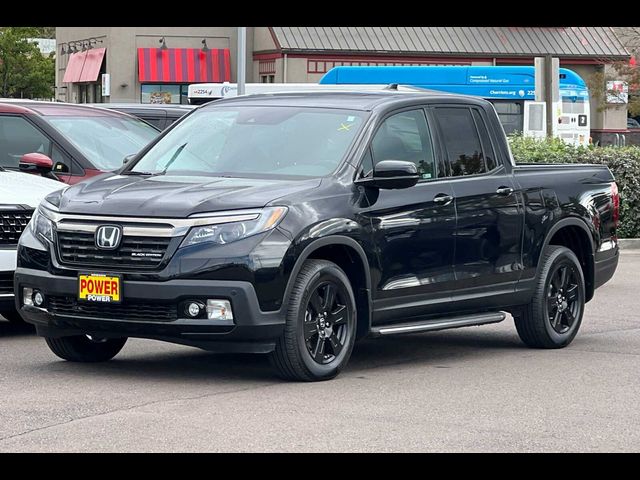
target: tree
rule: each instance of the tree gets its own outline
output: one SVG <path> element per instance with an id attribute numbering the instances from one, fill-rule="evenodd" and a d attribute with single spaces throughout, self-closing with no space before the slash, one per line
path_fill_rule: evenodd
<path id="1" fill-rule="evenodd" d="M 41 53 L 37 45 L 28 39 L 38 37 L 42 27 L 0 27 L 0 97 L 27 98 L 49 98 L 53 96 L 55 79 L 55 61 L 53 53 L 46 57 Z"/>
<path id="2" fill-rule="evenodd" d="M 640 27 L 615 27 L 616 35 L 631 55 L 631 60 L 616 62 L 609 64 L 592 75 L 587 81 L 592 101 L 599 111 L 606 109 L 611 103 L 606 100 L 623 95 L 619 90 L 607 89 L 608 82 L 618 80 L 628 82 L 628 102 L 627 109 L 630 116 L 640 115 L 640 70 L 636 61 L 640 56 Z"/>

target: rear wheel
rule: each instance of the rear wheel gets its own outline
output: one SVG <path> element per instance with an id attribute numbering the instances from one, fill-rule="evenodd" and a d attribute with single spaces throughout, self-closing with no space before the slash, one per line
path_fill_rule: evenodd
<path id="1" fill-rule="evenodd" d="M 12 310 L 0 312 L 0 316 L 1 315 L 10 322 L 13 323 L 19 324 L 20 323 L 24 323 L 24 321 L 18 312 L 14 309 L 12 309 Z"/>
<path id="2" fill-rule="evenodd" d="M 296 278 L 289 305 L 284 332 L 278 341 L 274 352 L 270 353 L 270 361 L 280 376 L 288 380 L 309 381 L 327 380 L 333 378 L 342 370 L 349 360 L 355 339 L 356 323 L 356 306 L 353 291 L 346 274 L 334 263 L 324 260 L 307 260 Z"/>
<path id="3" fill-rule="evenodd" d="M 579 329 L 584 311 L 585 299 L 584 275 L 579 261 L 573 252 L 566 247 L 556 246 L 548 246 L 541 259 L 541 268 L 531 303 L 518 315 L 514 317 L 516 328 L 521 339 L 526 345 L 536 348 L 562 348 L 571 343 Z"/>
<path id="4" fill-rule="evenodd" d="M 45 337 L 45 341 L 53 353 L 64 360 L 75 362 L 83 362 L 87 363 L 96 362 L 101 362 L 109 360 L 120 352 L 128 338 L 104 339 L 99 339 L 86 335 L 80 335 L 57 338 Z"/>

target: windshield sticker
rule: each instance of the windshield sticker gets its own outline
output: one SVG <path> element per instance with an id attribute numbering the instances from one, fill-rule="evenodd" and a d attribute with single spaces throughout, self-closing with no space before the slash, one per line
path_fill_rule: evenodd
<path id="1" fill-rule="evenodd" d="M 349 123 L 345 124 L 346 123 L 341 123 L 340 128 L 339 126 L 338 131 L 349 131 L 352 126 L 354 125 L 353 123 Z"/>

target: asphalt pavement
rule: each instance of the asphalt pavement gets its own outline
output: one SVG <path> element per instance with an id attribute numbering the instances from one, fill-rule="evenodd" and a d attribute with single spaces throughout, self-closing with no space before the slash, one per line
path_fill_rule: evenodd
<path id="1" fill-rule="evenodd" d="M 640 251 L 625 250 L 615 278 L 596 292 L 595 299 L 588 304 L 580 333 L 569 347 L 561 350 L 530 350 L 521 345 L 510 317 L 500 324 L 447 331 L 364 341 L 357 345 L 347 369 L 333 381 L 309 384 L 283 382 L 273 376 L 266 358 L 255 355 L 217 355 L 191 348 L 144 340 L 130 340 L 115 360 L 102 364 L 74 364 L 58 360 L 28 327 L 16 327 L 0 320 L 0 452 L 31 451 L 126 451 L 302 451 L 306 452 L 391 451 L 640 451 Z"/>

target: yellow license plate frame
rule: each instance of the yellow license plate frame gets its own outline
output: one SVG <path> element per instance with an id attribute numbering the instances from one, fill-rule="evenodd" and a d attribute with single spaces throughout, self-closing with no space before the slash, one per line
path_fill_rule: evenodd
<path id="1" fill-rule="evenodd" d="M 120 275 L 112 274 L 98 274 L 94 273 L 84 274 L 78 274 L 78 300 L 83 302 L 98 303 L 121 303 L 122 299 L 122 279 Z"/>

